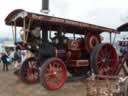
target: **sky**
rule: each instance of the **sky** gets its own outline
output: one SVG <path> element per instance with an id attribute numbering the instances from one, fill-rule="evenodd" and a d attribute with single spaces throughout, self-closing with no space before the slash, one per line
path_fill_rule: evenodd
<path id="1" fill-rule="evenodd" d="M 50 11 L 49 15 L 51 15 L 64 18 L 80 21 L 93 24 L 99 25 L 116 29 L 119 26 L 124 23 L 128 22 L 128 0 L 49 0 L 50 4 Z M 16 9 L 23 9 L 27 11 L 38 13 L 40 13 L 41 7 L 41 1 L 43 0 L 2 0 L 2 2 L 0 4 L 0 37 L 12 37 L 11 28 L 11 27 L 5 25 L 4 20 L 8 14 L 12 11 Z M 120 34 L 123 35 L 125 34 Z"/>

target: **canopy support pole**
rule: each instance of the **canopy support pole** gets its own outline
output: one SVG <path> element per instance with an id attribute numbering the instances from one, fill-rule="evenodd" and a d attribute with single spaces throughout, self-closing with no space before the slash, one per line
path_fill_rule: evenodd
<path id="1" fill-rule="evenodd" d="M 16 31 L 17 31 L 16 28 L 16 22 L 14 22 L 14 43 L 16 43 L 16 34 L 17 36 Z"/>
<path id="2" fill-rule="evenodd" d="M 110 34 L 110 43 L 112 43 L 112 34 L 110 32 L 109 36 Z"/>
<path id="3" fill-rule="evenodd" d="M 23 24 L 24 33 L 23 40 L 24 38 L 24 43 L 26 43 L 26 35 L 25 37 L 26 33 L 26 24 L 25 19 L 24 17 Z"/>

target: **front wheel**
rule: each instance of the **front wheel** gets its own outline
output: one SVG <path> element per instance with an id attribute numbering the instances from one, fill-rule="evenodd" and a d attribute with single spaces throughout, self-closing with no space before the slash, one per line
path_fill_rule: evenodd
<path id="1" fill-rule="evenodd" d="M 64 83 L 67 77 L 67 73 L 65 65 L 63 61 L 58 58 L 51 58 L 47 60 L 42 64 L 40 72 L 40 81 L 42 85 L 46 88 L 51 90 L 55 90 L 61 87 Z"/>
<path id="2" fill-rule="evenodd" d="M 35 58 L 31 57 L 29 58 L 27 58 L 23 63 L 20 70 L 20 77 L 22 81 L 29 84 L 33 84 L 38 82 L 39 78 L 39 68 L 36 62 Z"/>

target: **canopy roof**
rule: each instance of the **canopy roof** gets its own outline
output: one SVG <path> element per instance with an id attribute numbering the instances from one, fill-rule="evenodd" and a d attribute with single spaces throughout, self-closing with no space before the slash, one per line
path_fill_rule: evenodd
<path id="1" fill-rule="evenodd" d="M 26 23 L 26 27 L 30 19 L 32 20 L 31 27 L 32 28 L 36 27 L 40 27 L 44 29 L 51 30 L 56 30 L 65 32 L 74 33 L 81 34 L 85 34 L 85 31 L 90 32 L 99 32 L 97 33 L 106 32 L 117 32 L 116 30 L 109 28 L 104 27 L 91 24 L 75 21 L 62 18 L 61 18 L 50 16 L 39 14 L 28 12 L 25 11 L 20 9 L 18 9 L 13 11 L 6 17 L 5 22 L 8 25 L 14 25 L 14 22 L 16 22 L 16 26 L 22 27 L 23 25 L 23 21 L 25 17 Z"/>
<path id="2" fill-rule="evenodd" d="M 116 29 L 119 31 L 128 31 L 128 23 L 124 23 L 126 24 L 123 24 Z"/>

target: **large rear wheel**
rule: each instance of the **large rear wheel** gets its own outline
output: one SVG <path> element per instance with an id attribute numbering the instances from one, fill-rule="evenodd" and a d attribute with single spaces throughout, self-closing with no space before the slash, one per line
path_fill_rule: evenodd
<path id="1" fill-rule="evenodd" d="M 92 67 L 95 74 L 106 75 L 114 75 L 117 70 L 118 66 L 119 66 L 117 53 L 116 52 L 114 48 L 111 44 L 106 43 L 104 44 L 98 44 L 93 50 L 92 55 L 91 53 L 91 58 L 90 63 L 91 61 L 91 67 Z"/>
<path id="2" fill-rule="evenodd" d="M 42 85 L 46 88 L 51 90 L 55 90 L 61 87 L 64 83 L 67 77 L 67 73 L 65 65 L 63 61 L 57 58 L 51 58 L 47 60 L 42 64 L 41 68 L 40 77 L 40 81 Z"/>

